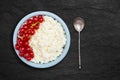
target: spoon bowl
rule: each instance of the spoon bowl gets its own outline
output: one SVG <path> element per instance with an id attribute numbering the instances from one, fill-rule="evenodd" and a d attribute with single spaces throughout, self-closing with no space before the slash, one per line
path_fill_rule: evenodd
<path id="1" fill-rule="evenodd" d="M 73 22 L 75 30 L 79 32 L 81 32 L 83 30 L 84 26 L 84 19 L 80 17 L 78 17 L 74 19 L 74 24 Z"/>

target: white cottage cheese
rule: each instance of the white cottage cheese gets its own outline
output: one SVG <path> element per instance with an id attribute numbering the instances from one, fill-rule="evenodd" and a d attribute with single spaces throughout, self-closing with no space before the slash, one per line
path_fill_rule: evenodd
<path id="1" fill-rule="evenodd" d="M 62 54 L 63 48 L 65 46 L 66 42 L 66 36 L 64 31 L 60 23 L 55 20 L 51 17 L 47 16 L 43 16 L 43 17 L 45 21 L 41 23 L 39 28 L 36 32 L 31 38 L 29 41 L 29 44 L 32 48 L 35 56 L 34 57 L 31 61 L 35 63 L 39 63 L 44 64 L 42 63 L 47 63 L 54 60 L 60 55 Z"/>

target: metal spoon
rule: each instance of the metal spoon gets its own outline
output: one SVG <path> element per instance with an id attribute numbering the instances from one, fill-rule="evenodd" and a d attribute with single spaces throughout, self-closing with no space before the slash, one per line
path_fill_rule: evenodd
<path id="1" fill-rule="evenodd" d="M 78 46 L 79 58 L 79 69 L 81 69 L 81 61 L 80 48 L 80 32 L 83 30 L 84 26 L 84 22 L 83 18 L 79 17 L 77 17 L 76 19 L 75 17 L 74 24 L 73 22 L 75 30 L 78 32 Z"/>

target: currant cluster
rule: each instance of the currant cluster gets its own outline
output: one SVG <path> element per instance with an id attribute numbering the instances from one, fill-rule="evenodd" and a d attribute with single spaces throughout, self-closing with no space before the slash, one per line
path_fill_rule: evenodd
<path id="1" fill-rule="evenodd" d="M 24 24 L 23 24 L 19 30 L 17 37 L 17 42 L 15 46 L 15 47 L 19 52 L 19 56 L 23 57 L 27 60 L 30 61 L 34 56 L 33 50 L 32 49 L 29 45 L 29 41 L 32 35 L 34 35 L 35 31 L 39 28 L 40 22 L 41 24 L 44 20 L 42 16 L 43 15 L 37 15 L 39 16 L 34 16 L 26 20 Z"/>

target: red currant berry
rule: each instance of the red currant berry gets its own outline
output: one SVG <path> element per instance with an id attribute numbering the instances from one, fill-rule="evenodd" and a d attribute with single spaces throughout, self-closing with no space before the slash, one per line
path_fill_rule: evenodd
<path id="1" fill-rule="evenodd" d="M 27 32 L 29 35 L 31 33 L 31 29 L 28 29 Z"/>
<path id="2" fill-rule="evenodd" d="M 23 28 L 24 27 L 20 28 L 20 32 L 24 32 L 26 30 Z"/>
<path id="3" fill-rule="evenodd" d="M 22 28 L 27 29 L 28 27 L 25 23 Z"/>
<path id="4" fill-rule="evenodd" d="M 23 35 L 25 37 L 29 39 L 30 37 L 31 36 L 27 33 Z"/>
<path id="5" fill-rule="evenodd" d="M 31 58 L 35 57 L 34 56 L 34 53 L 32 52 L 29 53 Z"/>
<path id="6" fill-rule="evenodd" d="M 38 17 L 36 16 L 34 16 L 33 19 L 34 22 L 37 22 L 38 21 Z"/>
<path id="7" fill-rule="evenodd" d="M 27 22 L 28 25 L 31 25 L 33 23 L 32 19 L 28 19 Z"/>
<path id="8" fill-rule="evenodd" d="M 22 40 L 18 40 L 17 43 L 20 47 L 23 43 L 23 41 Z"/>
<path id="9" fill-rule="evenodd" d="M 20 47 L 20 50 L 18 50 L 22 53 L 25 52 L 25 48 L 24 47 Z"/>
<path id="10" fill-rule="evenodd" d="M 31 34 L 32 36 L 35 32 L 33 29 L 31 32 Z"/>
<path id="11" fill-rule="evenodd" d="M 17 41 L 22 41 L 22 39 L 21 38 L 17 38 Z"/>
<path id="12" fill-rule="evenodd" d="M 20 51 L 19 56 L 23 57 L 24 55 L 25 54 L 21 52 Z"/>
<path id="13" fill-rule="evenodd" d="M 33 27 L 36 31 L 39 27 L 39 24 L 38 24 Z"/>
<path id="14" fill-rule="evenodd" d="M 45 21 L 44 20 L 42 16 L 43 15 L 39 15 L 38 17 L 38 21 L 41 22 Z"/>
<path id="15" fill-rule="evenodd" d="M 29 53 L 24 53 L 23 57 L 24 55 L 24 59 L 25 58 L 29 57 Z"/>
<path id="16" fill-rule="evenodd" d="M 44 21 L 43 18 L 39 18 L 39 22 L 43 22 Z"/>
<path id="17" fill-rule="evenodd" d="M 31 59 L 30 55 L 29 57 L 26 58 L 29 62 Z"/>
<path id="18" fill-rule="evenodd" d="M 28 46 L 29 44 L 28 40 L 27 42 L 26 40 L 24 43 L 24 46 Z"/>
<path id="19" fill-rule="evenodd" d="M 18 33 L 19 36 L 23 36 L 25 34 L 21 32 Z"/>
<path id="20" fill-rule="evenodd" d="M 38 15 L 38 18 L 43 18 L 42 15 Z"/>
<path id="21" fill-rule="evenodd" d="M 27 52 L 31 52 L 32 50 L 32 48 L 31 47 L 27 47 L 26 50 Z"/>
<path id="22" fill-rule="evenodd" d="M 19 31 L 18 35 L 20 36 L 24 36 L 23 35 L 25 31 L 24 27 L 23 29 L 22 27 Z"/>
<path id="23" fill-rule="evenodd" d="M 15 46 L 15 49 L 19 50 L 20 48 L 20 47 L 17 43 Z"/>
<path id="24" fill-rule="evenodd" d="M 23 37 L 23 41 L 27 42 L 30 38 L 31 37 Z"/>
<path id="25" fill-rule="evenodd" d="M 21 38 L 17 38 L 17 43 L 21 41 L 23 40 Z"/>
<path id="26" fill-rule="evenodd" d="M 36 32 L 32 29 L 28 29 L 27 32 L 29 35 L 32 35 Z"/>

